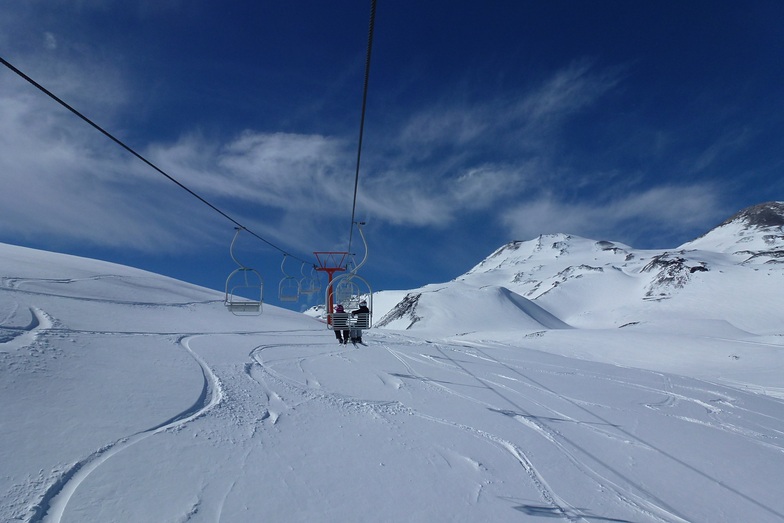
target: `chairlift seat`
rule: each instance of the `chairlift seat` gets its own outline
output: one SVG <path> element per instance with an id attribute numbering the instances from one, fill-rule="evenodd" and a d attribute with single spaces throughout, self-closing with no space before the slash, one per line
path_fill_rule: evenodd
<path id="1" fill-rule="evenodd" d="M 256 313 L 260 312 L 261 306 L 261 302 L 249 301 L 232 301 L 224 303 L 230 312 L 241 314 L 244 313 Z"/>
<path id="2" fill-rule="evenodd" d="M 332 326 L 333 330 L 345 330 L 349 329 L 350 316 L 349 313 L 343 312 L 336 312 L 332 314 Z"/>
<path id="3" fill-rule="evenodd" d="M 295 302 L 299 300 L 301 290 L 299 282 L 296 278 L 290 277 L 284 277 L 279 284 L 279 297 L 280 301 L 291 302 Z"/>
<path id="4" fill-rule="evenodd" d="M 370 313 L 357 313 L 352 316 L 350 323 L 350 328 L 356 330 L 366 330 L 370 328 Z"/>

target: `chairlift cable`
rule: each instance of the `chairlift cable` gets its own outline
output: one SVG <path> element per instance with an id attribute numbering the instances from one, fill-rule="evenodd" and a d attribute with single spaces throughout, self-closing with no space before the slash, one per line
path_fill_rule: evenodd
<path id="1" fill-rule="evenodd" d="M 271 247 L 304 263 L 310 263 L 289 253 L 246 227 L 237 220 L 167 173 L 93 121 L 16 67 L 0 56 L 0 62 L 19 76 L 38 89 L 62 106 L 107 137 L 122 148 L 181 188 L 235 225 Z"/>
<path id="2" fill-rule="evenodd" d="M 359 132 L 356 167 L 351 219 L 348 247 L 348 252 L 351 252 L 356 211 L 360 164 L 362 147 L 366 109 L 369 78 L 373 40 L 376 9 L 376 0 L 371 0 L 370 18 L 369 25 L 367 51 L 366 55 L 363 94 Z"/>

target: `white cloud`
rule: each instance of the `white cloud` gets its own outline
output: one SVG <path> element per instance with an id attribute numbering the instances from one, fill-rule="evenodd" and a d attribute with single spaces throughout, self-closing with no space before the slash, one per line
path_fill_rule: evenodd
<path id="1" fill-rule="evenodd" d="M 413 115 L 401 131 L 399 141 L 406 146 L 421 149 L 427 149 L 447 145 L 453 147 L 471 143 L 479 139 L 493 127 L 492 117 L 482 105 L 473 105 L 468 104 L 461 106 L 437 106 Z"/>
<path id="2" fill-rule="evenodd" d="M 44 47 L 49 50 L 57 50 L 57 38 L 53 33 L 49 32 L 44 32 Z"/>
<path id="3" fill-rule="evenodd" d="M 452 154 L 462 155 L 466 148 L 490 148 L 508 155 L 510 147 L 518 152 L 526 148 L 533 148 L 535 153 L 541 151 L 554 130 L 571 116 L 592 105 L 619 83 L 621 77 L 617 69 L 595 70 L 590 60 L 581 60 L 557 71 L 535 88 L 506 98 L 483 99 L 479 102 L 469 100 L 442 102 L 412 116 L 404 126 L 398 138 L 402 150 L 417 157 L 427 157 L 435 151 L 442 154 L 442 147 L 451 150 Z"/>
<path id="4" fill-rule="evenodd" d="M 499 201 L 511 195 L 517 194 L 524 189 L 529 181 L 529 175 L 526 168 L 500 165 L 484 165 L 479 167 L 467 170 L 448 186 L 448 194 L 453 206 L 459 209 L 472 210 L 481 210 L 491 208 Z"/>
<path id="5" fill-rule="evenodd" d="M 588 60 L 582 60 L 573 63 L 557 72 L 537 89 L 523 97 L 515 108 L 515 116 L 529 122 L 529 125 L 538 129 L 569 116 L 584 108 L 593 104 L 602 96 L 617 86 L 620 79 L 618 70 L 605 70 L 595 71 L 592 63 Z"/>
<path id="6" fill-rule="evenodd" d="M 340 140 L 319 135 L 284 133 L 263 133 L 246 131 L 224 144 L 195 134 L 183 137 L 172 145 L 155 144 L 149 148 L 149 155 L 153 162 L 197 192 L 227 200 L 242 200 L 266 206 L 281 212 L 296 212 L 305 209 L 317 215 L 329 213 L 335 205 L 348 205 L 347 191 L 353 191 L 353 171 L 348 161 L 349 155 Z"/>
<path id="7" fill-rule="evenodd" d="M 282 221 L 305 212 L 310 219 L 344 215 L 349 211 L 353 196 L 355 167 L 352 163 L 354 152 L 341 140 L 324 136 L 286 133 L 260 133 L 247 131 L 225 145 L 216 144 L 196 135 L 187 136 L 168 147 L 158 145 L 151 149 L 151 157 L 169 173 L 178 173 L 178 178 L 191 188 L 208 196 L 220 197 L 227 202 L 240 199 L 273 208 Z M 377 171 L 371 167 L 361 172 L 359 196 L 361 211 L 372 218 L 399 225 L 428 226 L 442 227 L 454 221 L 459 214 L 467 210 L 481 210 L 492 206 L 498 199 L 520 190 L 528 176 L 523 170 L 508 166 L 483 165 L 465 170 L 455 178 L 435 176 L 425 170 L 391 170 Z"/>
<path id="8" fill-rule="evenodd" d="M 752 138 L 752 132 L 747 128 L 741 128 L 743 129 L 730 131 L 721 136 L 713 143 L 708 146 L 696 159 L 692 168 L 692 172 L 698 172 L 706 170 L 713 166 L 720 157 L 729 153 L 733 153 L 745 147 Z"/>
<path id="9" fill-rule="evenodd" d="M 569 233 L 596 239 L 603 239 L 629 242 L 645 240 L 644 236 L 651 227 L 678 232 L 713 221 L 722 214 L 717 189 L 710 184 L 682 186 L 661 186 L 623 196 L 608 202 L 597 201 L 574 203 L 558 200 L 550 195 L 518 205 L 502 213 L 501 222 L 516 239 L 528 239 L 544 233 Z"/>
<path id="10" fill-rule="evenodd" d="M 540 190 L 549 183 L 564 182 L 552 178 L 555 167 L 545 167 L 556 163 L 553 157 L 553 132 L 571 116 L 591 105 L 617 85 L 620 77 L 616 70 L 595 71 L 590 61 L 580 61 L 559 70 L 534 89 L 513 98 L 484 100 L 480 102 L 458 101 L 443 102 L 411 116 L 398 134 L 389 133 L 393 138 L 383 145 L 392 165 L 381 166 L 382 174 L 363 184 L 364 204 L 373 215 L 393 223 L 423 226 L 446 226 L 466 211 L 480 211 L 490 209 L 521 194 L 526 190 Z"/>
<path id="11" fill-rule="evenodd" d="M 5 75 L 0 81 L 0 170 L 4 188 L 0 193 L 0 233 L 11 238 L 51 238 L 53 242 L 61 244 L 76 240 L 90 243 L 150 250 L 182 245 L 182 231 L 191 227 L 193 223 L 171 228 L 171 218 L 167 219 L 168 211 L 177 212 L 180 204 L 167 198 L 168 193 L 160 190 L 160 182 L 156 179 L 153 186 L 149 185 L 151 178 L 136 174 L 143 171 L 139 163 L 79 119 L 18 78 Z"/>

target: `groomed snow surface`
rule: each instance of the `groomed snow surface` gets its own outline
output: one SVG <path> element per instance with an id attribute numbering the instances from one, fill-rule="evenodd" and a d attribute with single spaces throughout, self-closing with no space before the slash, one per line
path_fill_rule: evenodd
<path id="1" fill-rule="evenodd" d="M 535 303 L 497 286 L 474 292 L 458 283 L 442 291 L 450 301 L 477 302 L 476 314 L 431 310 L 429 329 L 371 329 L 364 337 L 369 346 L 340 346 L 324 324 L 308 316 L 268 306 L 259 317 L 235 317 L 223 308 L 222 294 L 131 268 L 0 244 L 0 520 L 37 522 L 482 521 L 667 522 L 784 522 L 784 326 L 770 321 L 756 332 L 748 319 L 742 329 L 719 312 L 760 308 L 752 280 L 736 280 L 748 291 L 729 294 L 732 304 L 712 303 L 708 317 L 667 313 L 660 302 L 651 303 L 644 320 L 617 328 L 567 310 L 550 293 Z M 577 304 L 587 292 L 603 293 L 586 274 L 571 291 Z M 780 275 L 759 275 L 759 280 L 780 283 Z M 680 304 L 699 303 L 694 291 Z M 427 314 L 427 300 L 417 313 Z"/>

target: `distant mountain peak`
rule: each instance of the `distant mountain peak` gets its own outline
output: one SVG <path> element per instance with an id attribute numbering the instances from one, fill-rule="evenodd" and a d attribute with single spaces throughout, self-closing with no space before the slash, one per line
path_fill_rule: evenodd
<path id="1" fill-rule="evenodd" d="M 779 227 L 784 226 L 784 202 L 773 201 L 759 204 L 749 207 L 737 213 L 721 224 L 720 227 L 731 223 L 741 223 L 748 227 L 755 227 L 759 228 L 770 227 Z"/>
<path id="2" fill-rule="evenodd" d="M 784 202 L 771 201 L 752 206 L 740 211 L 719 225 L 698 238 L 681 246 L 680 250 L 702 250 L 734 254 L 748 257 L 744 263 L 780 263 L 784 258 Z"/>

